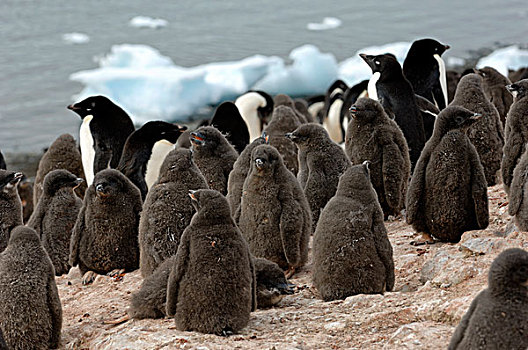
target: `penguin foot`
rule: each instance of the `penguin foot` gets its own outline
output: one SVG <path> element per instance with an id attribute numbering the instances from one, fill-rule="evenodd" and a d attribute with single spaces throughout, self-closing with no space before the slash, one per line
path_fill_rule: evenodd
<path id="1" fill-rule="evenodd" d="M 295 273 L 296 271 L 295 267 L 289 267 L 284 273 L 286 278 L 288 279 L 292 277 Z"/>
<path id="2" fill-rule="evenodd" d="M 116 269 L 111 271 L 106 274 L 107 276 L 113 278 L 116 282 L 122 280 L 125 274 L 125 270 L 123 269 Z"/>
<path id="3" fill-rule="evenodd" d="M 96 278 L 98 274 L 93 271 L 87 271 L 83 276 L 82 280 L 82 284 L 85 285 L 91 284 Z"/>
<path id="4" fill-rule="evenodd" d="M 414 246 L 426 245 L 431 245 L 436 243 L 434 239 L 430 235 L 426 233 L 422 233 L 421 237 L 420 237 L 417 239 L 410 242 L 410 244 Z"/>

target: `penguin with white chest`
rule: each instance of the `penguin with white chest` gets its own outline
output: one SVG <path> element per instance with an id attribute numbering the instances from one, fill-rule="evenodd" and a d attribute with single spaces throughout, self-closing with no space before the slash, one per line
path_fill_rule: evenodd
<path id="1" fill-rule="evenodd" d="M 236 99 L 235 104 L 247 125 L 249 133 L 249 143 L 261 136 L 264 126 L 270 121 L 274 106 L 274 102 L 272 97 L 264 91 L 254 90 L 256 91 L 251 90 Z"/>
<path id="2" fill-rule="evenodd" d="M 145 198 L 147 193 L 150 188 L 158 178 L 161 165 L 170 151 L 174 149 L 176 142 L 181 134 L 187 129 L 187 127 L 160 121 L 153 121 L 145 123 L 142 127 L 131 134 L 126 141 L 118 168 L 126 176 L 139 188 L 143 199 Z"/>
<path id="3" fill-rule="evenodd" d="M 439 42 L 433 39 L 421 39 L 413 42 L 403 64 L 403 72 L 405 76 L 411 84 L 416 94 L 422 96 L 434 104 L 441 110 L 447 106 L 448 100 L 448 93 L 445 64 L 441 56 L 450 47 Z"/>
<path id="4" fill-rule="evenodd" d="M 120 160 L 124 145 L 128 137 L 135 129 L 132 120 L 124 110 L 115 104 L 105 96 L 91 96 L 82 101 L 68 106 L 67 108 L 78 114 L 82 118 L 82 123 L 80 129 L 80 144 L 83 167 L 88 187 L 92 184 L 95 174 L 104 169 L 109 168 L 117 168 Z"/>

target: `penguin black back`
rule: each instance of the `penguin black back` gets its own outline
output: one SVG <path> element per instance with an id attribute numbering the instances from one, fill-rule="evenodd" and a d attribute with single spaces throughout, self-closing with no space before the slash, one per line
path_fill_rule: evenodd
<path id="1" fill-rule="evenodd" d="M 421 39 L 413 42 L 408 52 L 403 65 L 403 72 L 405 76 L 411 84 L 416 94 L 424 97 L 437 106 L 441 110 L 447 106 L 448 96 L 445 65 L 441 56 L 450 46 L 444 45 L 433 39 Z"/>
<path id="2" fill-rule="evenodd" d="M 133 132 L 128 138 L 125 144 L 120 162 L 117 169 L 125 175 L 139 188 L 144 199 L 149 188 L 157 179 L 160 167 L 167 154 L 173 149 L 176 142 L 186 127 L 162 121 L 153 121 L 145 123 L 140 129 Z M 145 180 L 149 178 L 149 183 Z"/>
<path id="3" fill-rule="evenodd" d="M 83 161 L 83 166 L 88 186 L 92 183 L 94 175 L 100 171 L 108 167 L 117 169 L 127 137 L 134 131 L 134 126 L 131 119 L 125 111 L 106 97 L 98 95 L 89 97 L 82 101 L 68 106 L 68 108 L 78 114 L 82 120 L 80 135 L 81 152 Z"/>
<path id="4" fill-rule="evenodd" d="M 368 91 L 370 98 L 380 101 L 388 115 L 394 115 L 394 119 L 402 131 L 408 144 L 412 170 L 418 160 L 425 144 L 425 132 L 423 118 L 418 107 L 414 91 L 411 84 L 404 76 L 400 65 L 392 55 L 388 54 L 374 56 L 370 55 L 361 54 L 361 56 L 373 71 L 373 76 L 369 82 Z"/>
<path id="5" fill-rule="evenodd" d="M 233 102 L 225 102 L 218 106 L 209 124 L 215 127 L 225 135 L 227 140 L 231 143 L 238 153 L 241 153 L 250 142 L 250 138 L 248 128 L 237 107 Z"/>

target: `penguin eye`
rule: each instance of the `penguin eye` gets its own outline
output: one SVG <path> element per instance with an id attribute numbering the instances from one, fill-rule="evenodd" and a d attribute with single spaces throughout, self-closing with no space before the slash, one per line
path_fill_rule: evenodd
<path id="1" fill-rule="evenodd" d="M 375 64 L 379 66 L 380 64 L 380 62 L 379 61 L 375 61 Z"/>

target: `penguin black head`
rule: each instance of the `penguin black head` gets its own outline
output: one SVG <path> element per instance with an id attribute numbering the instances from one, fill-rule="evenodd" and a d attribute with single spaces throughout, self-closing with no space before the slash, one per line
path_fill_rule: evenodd
<path id="1" fill-rule="evenodd" d="M 371 188 L 370 173 L 369 167 L 371 162 L 365 161 L 361 164 L 352 166 L 347 169 L 341 176 L 339 180 L 338 187 L 336 194 L 341 195 L 348 196 L 352 194 L 358 190 L 363 190 L 367 188 Z"/>
<path id="2" fill-rule="evenodd" d="M 371 69 L 373 73 L 381 73 L 382 77 L 390 75 L 399 73 L 401 76 L 401 67 L 393 54 L 372 55 L 360 54 L 360 57 L 368 64 Z"/>
<path id="3" fill-rule="evenodd" d="M 280 164 L 282 164 L 282 160 L 281 156 L 277 150 L 273 146 L 267 145 L 258 145 L 252 152 L 251 159 L 252 167 L 258 176 L 271 175 L 276 167 Z"/>
<path id="4" fill-rule="evenodd" d="M 169 173 L 173 173 L 177 174 L 181 171 L 186 171 L 193 166 L 192 156 L 192 152 L 188 149 L 182 148 L 176 148 L 169 153 L 164 160 L 160 168 L 159 178 L 170 177 Z"/>
<path id="5" fill-rule="evenodd" d="M 460 129 L 463 131 L 467 131 L 468 128 L 480 119 L 482 115 L 468 110 L 465 108 L 458 106 L 448 106 L 437 116 L 434 128 L 433 134 L 439 136 L 444 136 L 448 131 Z"/>
<path id="6" fill-rule="evenodd" d="M 149 121 L 140 128 L 133 133 L 130 137 L 131 139 L 133 137 L 146 143 L 152 146 L 158 141 L 162 140 L 166 140 L 170 143 L 175 144 L 178 139 L 183 132 L 188 129 L 187 127 L 162 121 Z"/>
<path id="7" fill-rule="evenodd" d="M 190 133 L 191 150 L 200 152 L 213 151 L 219 146 L 222 141 L 223 137 L 219 130 L 212 126 L 204 126 Z"/>
<path id="8" fill-rule="evenodd" d="M 242 117 L 237 106 L 231 102 L 224 102 L 217 107 L 214 115 L 209 123 L 225 135 L 227 139 L 235 148 L 240 154 L 250 141 L 249 131 L 246 123 Z"/>
<path id="9" fill-rule="evenodd" d="M 70 172 L 63 169 L 54 170 L 47 174 L 44 179 L 43 184 L 43 192 L 51 196 L 52 196 L 59 190 L 63 188 L 71 188 L 72 191 L 82 183 L 83 179 L 77 177 Z"/>
<path id="10" fill-rule="evenodd" d="M 19 172 L 13 172 L 4 170 L 0 170 L 0 189 L 4 192 L 8 192 L 15 191 L 18 183 L 24 176 L 24 174 Z"/>
<path id="11" fill-rule="evenodd" d="M 297 129 L 290 133 L 287 133 L 285 136 L 295 143 L 299 149 L 316 146 L 325 140 L 328 140 L 329 138 L 328 132 L 320 125 L 315 123 L 309 123 L 299 126 Z"/>
<path id="12" fill-rule="evenodd" d="M 38 235 L 35 230 L 29 227 L 22 225 L 16 227 L 11 231 L 8 245 L 21 244 L 26 244 L 28 243 L 32 245 L 41 245 L 40 237 Z"/>
<path id="13" fill-rule="evenodd" d="M 117 108 L 121 111 L 121 108 L 115 104 L 108 98 L 104 96 L 99 95 L 97 96 L 92 96 L 87 98 L 81 101 L 66 107 L 79 115 L 83 120 L 86 116 L 90 115 L 97 116 L 98 112 L 112 110 L 113 108 Z"/>
<path id="14" fill-rule="evenodd" d="M 507 90 L 518 100 L 528 95 L 528 79 L 524 79 L 519 81 L 512 84 L 506 86 Z"/>
<path id="15" fill-rule="evenodd" d="M 94 179 L 92 186 L 94 187 L 96 196 L 102 200 L 109 200 L 116 197 L 120 193 L 122 193 L 126 186 L 127 178 L 120 172 L 114 169 L 108 169 L 98 172 Z"/>
<path id="16" fill-rule="evenodd" d="M 376 120 L 385 113 L 383 108 L 381 104 L 377 101 L 369 98 L 359 98 L 355 104 L 351 106 L 349 110 L 351 118 L 355 120 L 360 123 L 365 122 L 369 123 Z"/>
<path id="17" fill-rule="evenodd" d="M 434 39 L 427 38 L 425 39 L 420 39 L 413 42 L 406 57 L 413 57 L 419 58 L 428 56 L 433 57 L 435 54 L 441 56 L 444 52 L 450 48 L 450 46 L 442 44 Z"/>
<path id="18" fill-rule="evenodd" d="M 339 93 L 343 94 L 347 91 L 348 87 L 348 85 L 343 81 L 339 79 L 333 82 L 331 86 L 327 89 L 327 97 L 328 99 L 332 98 L 334 94 Z"/>
<path id="19" fill-rule="evenodd" d="M 200 216 L 231 218 L 231 214 L 229 204 L 226 198 L 219 192 L 214 190 L 206 189 L 202 189 L 198 190 L 189 190 L 189 196 L 192 200 L 192 204 L 195 209 Z"/>
<path id="20" fill-rule="evenodd" d="M 512 248 L 504 251 L 493 261 L 489 271 L 489 286 L 492 293 L 502 293 L 508 290 L 513 290 L 521 292 L 526 299 L 528 291 L 528 252 L 522 249 L 516 248 Z"/>

